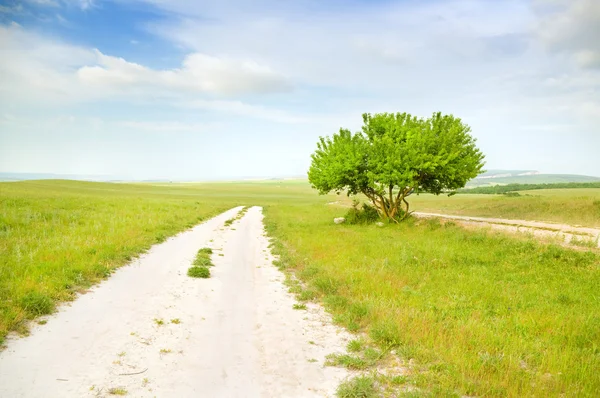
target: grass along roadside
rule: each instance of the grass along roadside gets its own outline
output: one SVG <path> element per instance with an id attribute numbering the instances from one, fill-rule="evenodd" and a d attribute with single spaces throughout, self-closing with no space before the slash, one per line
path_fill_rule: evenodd
<path id="1" fill-rule="evenodd" d="M 591 252 L 581 252 L 483 231 L 469 231 L 449 223 L 443 226 L 436 221 L 414 221 L 382 228 L 331 224 L 333 217 L 340 215 L 340 209 L 335 207 L 282 205 L 265 207 L 268 234 L 276 239 L 274 250 L 280 256 L 279 265 L 291 271 L 305 284 L 305 288 L 295 288 L 301 300 L 320 299 L 334 316 L 335 321 L 352 331 L 367 333 L 380 350 L 393 349 L 403 358 L 413 364 L 404 382 L 435 395 L 512 396 L 593 396 L 600 386 L 600 316 L 600 256 Z"/>

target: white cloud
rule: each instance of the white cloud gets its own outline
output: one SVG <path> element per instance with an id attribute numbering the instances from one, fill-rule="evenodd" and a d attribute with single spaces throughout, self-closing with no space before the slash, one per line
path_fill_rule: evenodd
<path id="1" fill-rule="evenodd" d="M 213 132 L 220 127 L 218 124 L 202 123 L 187 123 L 176 121 L 151 121 L 153 122 L 145 121 L 122 121 L 117 124 L 128 129 L 139 131 L 172 133 L 179 132 L 197 133 L 202 132 Z"/>
<path id="2" fill-rule="evenodd" d="M 600 50 L 596 51 L 588 49 L 584 49 L 575 53 L 575 59 L 578 65 L 584 68 L 596 69 L 596 68 L 600 69 Z"/>
<path id="3" fill-rule="evenodd" d="M 104 124 L 103 134 L 113 134 L 117 143 L 122 132 L 137 139 L 131 146 L 135 152 L 139 145 L 154 145 L 143 133 L 211 131 L 212 123 L 226 123 L 220 134 L 180 134 L 177 141 L 193 138 L 221 140 L 218 149 L 232 142 L 239 143 L 239 152 L 231 151 L 233 159 L 238 159 L 254 141 L 262 144 L 280 139 L 282 144 L 274 145 L 285 160 L 295 157 L 305 162 L 317 136 L 330 134 L 340 127 L 359 128 L 361 112 L 405 111 L 424 116 L 436 110 L 457 114 L 470 124 L 494 167 L 540 168 L 561 157 L 562 163 L 554 171 L 600 170 L 593 144 L 599 144 L 598 95 L 600 84 L 596 11 L 599 0 L 530 0 L 481 1 L 475 0 L 372 2 L 341 2 L 250 0 L 207 1 L 177 0 L 121 0 L 117 3 L 146 1 L 160 8 L 145 30 L 171 42 L 173 48 L 190 52 L 176 67 L 160 68 L 102 47 L 102 52 L 30 32 L 20 27 L 0 27 L 0 109 L 7 114 L 37 116 L 36 111 L 44 108 L 49 115 L 69 108 L 116 122 Z M 143 34 L 126 37 L 144 41 L 133 51 L 137 57 L 154 57 L 158 63 L 162 55 Z M 73 137 L 92 131 L 84 122 L 71 129 Z M 59 0 L 72 8 L 91 3 L 75 0 Z M 60 127 L 44 128 L 30 130 L 49 132 Z M 258 156 L 260 161 L 268 162 L 268 156 Z M 156 144 L 162 151 L 166 140 Z M 173 164 L 185 157 L 176 155 Z M 94 17 L 92 9 L 85 17 Z"/>
<path id="4" fill-rule="evenodd" d="M 214 57 L 204 54 L 194 53 L 185 57 L 181 68 L 168 70 L 156 70 L 116 57 L 105 55 L 96 49 L 97 65 L 81 67 L 77 72 L 77 76 L 82 82 L 99 87 L 125 91 L 133 87 L 153 87 L 161 89 L 189 92 L 209 93 L 220 95 L 231 95 L 253 93 L 285 92 L 292 88 L 285 78 L 266 67 L 257 64 L 251 61 L 244 61 Z"/>
<path id="5" fill-rule="evenodd" d="M 540 15 L 540 20 L 536 27 L 536 34 L 549 49 L 556 52 L 568 54 L 581 68 L 600 68 L 600 0 L 580 0 L 556 1 L 538 1 L 538 11 Z"/>
<path id="6" fill-rule="evenodd" d="M 154 98 L 165 98 L 189 100 L 200 98 L 204 95 L 230 96 L 241 94 L 264 94 L 291 91 L 291 85 L 286 78 L 267 67 L 252 61 L 194 53 L 185 56 L 180 68 L 157 70 L 94 50 L 67 44 L 55 39 L 41 36 L 14 24 L 7 26 L 0 25 L 0 92 L 3 96 L 0 101 L 45 103 L 49 101 L 72 102 L 123 97 L 145 101 Z"/>
<path id="7" fill-rule="evenodd" d="M 318 118 L 312 118 L 297 116 L 281 110 L 263 106 L 249 104 L 239 101 L 211 100 L 197 100 L 183 104 L 185 107 L 225 113 L 234 115 L 250 117 L 260 119 L 283 123 L 305 123 L 311 120 L 315 120 Z"/>

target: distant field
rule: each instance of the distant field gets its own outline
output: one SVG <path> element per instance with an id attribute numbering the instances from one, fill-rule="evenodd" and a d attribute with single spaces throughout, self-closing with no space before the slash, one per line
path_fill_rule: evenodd
<path id="1" fill-rule="evenodd" d="M 502 195 L 456 195 L 451 197 L 427 195 L 410 196 L 412 209 L 416 211 L 442 213 L 446 214 L 504 218 L 554 222 L 593 227 L 600 227 L 600 187 L 590 189 L 565 189 L 522 191 L 518 197 L 509 197 Z"/>
<path id="2" fill-rule="evenodd" d="M 525 175 L 519 176 L 517 175 L 513 176 L 489 178 L 476 178 L 468 183 L 468 187 L 510 184 L 540 184 L 559 183 L 600 182 L 600 177 L 587 176 L 583 175 L 557 174 L 537 174 L 535 175 Z"/>
<path id="3" fill-rule="evenodd" d="M 563 189 L 600 188 L 600 182 L 572 183 L 535 184 L 515 184 L 499 185 L 462 189 L 457 192 L 460 194 L 504 194 L 530 190 L 550 190 Z"/>

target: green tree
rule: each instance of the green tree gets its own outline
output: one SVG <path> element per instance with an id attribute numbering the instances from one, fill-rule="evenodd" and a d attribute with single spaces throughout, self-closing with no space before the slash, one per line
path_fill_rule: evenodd
<path id="1" fill-rule="evenodd" d="M 312 156 L 312 162 L 308 174 L 310 184 L 322 194 L 346 191 L 349 196 L 361 193 L 369 199 L 383 219 L 398 221 L 404 219 L 409 213 L 408 196 L 414 192 L 426 192 L 438 195 L 442 193 L 452 194 L 482 172 L 484 156 L 476 146 L 476 141 L 470 134 L 470 127 L 454 116 L 435 113 L 429 119 L 418 118 L 406 113 L 383 113 L 374 115 L 364 114 L 362 132 L 352 133 L 344 128 L 332 137 L 321 137 L 317 149 Z"/>

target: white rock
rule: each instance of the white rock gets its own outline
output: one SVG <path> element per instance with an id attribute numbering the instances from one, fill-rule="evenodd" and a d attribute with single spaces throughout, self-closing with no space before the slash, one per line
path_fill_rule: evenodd
<path id="1" fill-rule="evenodd" d="M 385 224 L 382 222 L 380 221 L 376 223 L 376 226 L 381 227 L 383 227 Z"/>
<path id="2" fill-rule="evenodd" d="M 341 224 L 345 222 L 347 220 L 343 217 L 338 217 L 340 218 L 334 218 L 334 223 L 337 224 Z"/>

